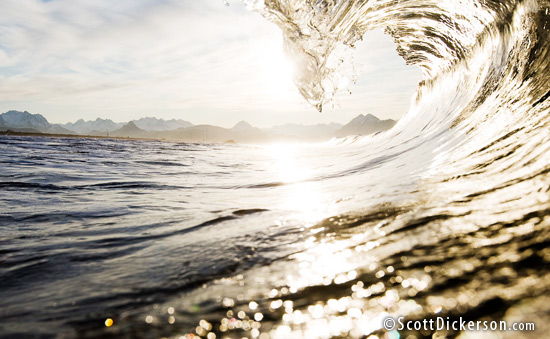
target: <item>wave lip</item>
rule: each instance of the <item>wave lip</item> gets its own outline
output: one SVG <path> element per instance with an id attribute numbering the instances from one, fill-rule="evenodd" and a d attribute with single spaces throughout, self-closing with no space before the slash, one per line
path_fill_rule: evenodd
<path id="1" fill-rule="evenodd" d="M 384 29 L 387 34 L 391 35 L 397 46 L 397 51 L 407 63 L 420 66 L 424 73 L 424 81 L 431 81 L 444 72 L 448 71 L 459 62 L 470 58 L 476 47 L 485 43 L 488 37 L 501 34 L 506 35 L 516 28 L 511 26 L 514 14 L 523 11 L 538 12 L 547 17 L 545 11 L 549 2 L 532 0 L 526 1 L 511 0 L 503 1 L 464 1 L 446 0 L 438 1 L 428 0 L 406 1 L 385 0 L 379 1 L 363 1 L 331 0 L 327 1 L 293 0 L 286 1 L 278 0 L 266 1 L 261 4 L 257 1 L 242 0 L 281 28 L 284 36 L 284 48 L 296 64 L 297 71 L 295 82 L 302 95 L 314 106 L 319 109 L 331 101 L 339 87 L 342 69 L 332 58 L 334 53 L 341 59 L 342 46 L 352 47 L 367 31 L 379 28 Z M 544 28 L 545 22 L 533 22 L 533 18 L 526 18 L 532 25 Z M 503 39 L 515 39 L 520 37 L 503 36 Z M 543 42 L 545 37 L 540 36 L 537 40 Z M 535 49 L 546 49 L 545 45 Z"/>

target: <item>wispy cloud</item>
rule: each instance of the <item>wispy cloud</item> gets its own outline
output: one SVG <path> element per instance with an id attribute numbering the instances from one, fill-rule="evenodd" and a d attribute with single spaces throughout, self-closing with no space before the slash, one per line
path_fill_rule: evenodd
<path id="1" fill-rule="evenodd" d="M 231 118 L 226 115 L 240 112 L 243 116 L 254 117 L 260 111 L 310 114 L 313 121 L 317 116 L 303 102 L 289 79 L 272 79 L 280 75 L 273 71 L 273 63 L 282 58 L 280 34 L 275 27 L 256 14 L 249 12 L 237 1 L 227 8 L 221 0 L 158 0 L 154 1 L 60 0 L 3 0 L 0 9 L 0 110 L 15 108 L 38 110 L 56 122 L 107 115 L 117 120 L 125 120 L 145 115 L 173 117 L 184 115 L 191 120 L 226 121 L 226 125 L 241 117 Z"/>

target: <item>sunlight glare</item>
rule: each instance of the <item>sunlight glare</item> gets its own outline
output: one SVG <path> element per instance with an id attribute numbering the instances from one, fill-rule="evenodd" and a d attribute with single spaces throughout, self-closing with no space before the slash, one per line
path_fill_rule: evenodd
<path id="1" fill-rule="evenodd" d="M 290 90 L 296 91 L 293 82 L 293 78 L 294 66 L 288 57 L 285 55 L 281 41 L 270 42 L 266 42 L 263 48 L 261 66 L 262 64 L 262 76 L 270 85 L 271 90 L 275 92 L 282 92 Z"/>
<path id="2" fill-rule="evenodd" d="M 296 165 L 295 152 L 297 145 L 289 144 L 271 144 L 266 147 L 268 151 L 272 156 L 275 161 L 275 168 L 280 181 L 287 183 L 294 183 L 306 180 L 308 172 L 305 168 Z"/>
<path id="3" fill-rule="evenodd" d="M 278 181 L 285 183 L 288 190 L 283 204 L 283 208 L 298 211 L 298 215 L 294 216 L 303 221 L 305 226 L 309 227 L 327 217 L 333 210 L 333 206 L 324 201 L 323 197 L 316 182 L 308 181 L 312 175 L 312 169 L 306 167 L 297 161 L 300 155 L 297 150 L 301 145 L 291 144 L 273 144 L 266 147 L 267 151 L 272 155 L 274 162 L 273 170 Z"/>

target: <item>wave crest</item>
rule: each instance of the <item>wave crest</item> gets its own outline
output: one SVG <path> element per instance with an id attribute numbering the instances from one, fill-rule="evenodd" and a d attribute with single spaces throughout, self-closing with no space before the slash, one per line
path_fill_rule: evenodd
<path id="1" fill-rule="evenodd" d="M 284 37 L 284 48 L 293 59 L 297 67 L 294 81 L 303 97 L 321 112 L 323 105 L 331 103 L 335 93 L 341 88 L 343 74 L 341 65 L 346 62 L 346 55 L 341 54 L 342 46 L 351 48 L 369 30 L 381 28 L 392 37 L 397 46 L 397 51 L 408 64 L 415 64 L 422 68 L 425 81 L 431 81 L 439 75 L 452 69 L 458 62 L 471 58 L 474 51 L 489 38 L 500 35 L 503 40 L 522 40 L 522 36 L 517 35 L 518 27 L 513 27 L 513 18 L 518 12 L 523 14 L 522 26 L 538 27 L 534 16 L 525 13 L 545 12 L 549 1 L 521 1 L 517 0 L 503 1 L 423 0 L 409 1 L 387 0 L 351 0 L 242 0 L 282 29 Z"/>

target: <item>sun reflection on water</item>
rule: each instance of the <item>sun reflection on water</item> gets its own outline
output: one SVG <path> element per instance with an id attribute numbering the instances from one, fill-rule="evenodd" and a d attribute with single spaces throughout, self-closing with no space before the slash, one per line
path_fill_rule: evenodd
<path id="1" fill-rule="evenodd" d="M 296 214 L 291 217 L 303 222 L 305 227 L 310 227 L 335 212 L 335 207 L 321 191 L 318 182 L 312 180 L 314 168 L 310 165 L 300 161 L 300 153 L 305 146 L 294 144 L 273 144 L 266 147 L 267 152 L 272 156 L 273 162 L 273 170 L 276 180 L 286 186 L 284 197 L 281 203 L 281 207 L 286 210 L 296 211 Z"/>

